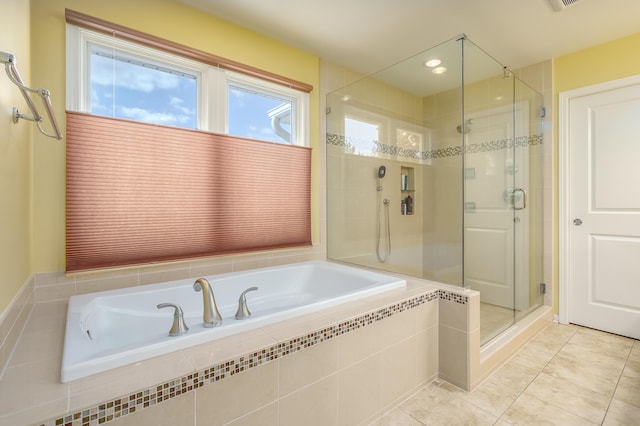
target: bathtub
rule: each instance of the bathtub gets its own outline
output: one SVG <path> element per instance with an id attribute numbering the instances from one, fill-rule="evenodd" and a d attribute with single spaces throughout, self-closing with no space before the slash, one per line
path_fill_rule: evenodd
<path id="1" fill-rule="evenodd" d="M 214 340 L 321 309 L 404 286 L 405 280 L 375 272 L 323 261 L 314 261 L 204 277 L 211 283 L 218 308 L 223 318 L 221 324 L 213 328 L 204 328 L 202 319 L 203 307 L 202 293 L 193 290 L 194 279 L 189 279 L 74 296 L 69 299 L 61 373 L 63 383 L 139 361 Z M 169 331 L 173 322 L 173 309 L 158 309 L 156 305 L 167 302 L 180 305 L 184 313 L 184 320 L 189 329 L 186 334 L 170 337 Z M 246 320 L 236 320 L 235 315 L 240 294 L 253 285 L 259 289 L 247 294 L 247 303 L 252 315 Z"/>

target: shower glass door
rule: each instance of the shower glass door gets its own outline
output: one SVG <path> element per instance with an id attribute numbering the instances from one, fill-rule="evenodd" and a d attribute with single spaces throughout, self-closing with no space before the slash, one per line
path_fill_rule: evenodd
<path id="1" fill-rule="evenodd" d="M 531 190 L 532 167 L 530 136 L 536 131 L 532 113 L 540 110 L 528 95 L 536 93 L 518 82 L 514 75 L 468 40 L 462 40 L 464 52 L 464 112 L 460 132 L 464 149 L 463 169 L 464 203 L 464 286 L 481 292 L 481 342 L 485 343 L 512 325 L 520 313 L 525 313 L 540 303 L 540 296 L 533 290 L 531 268 L 539 264 L 530 262 L 532 253 Z"/>

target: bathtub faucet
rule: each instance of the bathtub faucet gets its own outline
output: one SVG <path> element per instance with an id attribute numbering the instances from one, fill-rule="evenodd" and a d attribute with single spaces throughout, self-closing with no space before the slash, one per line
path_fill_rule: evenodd
<path id="1" fill-rule="evenodd" d="M 195 281 L 193 287 L 195 291 L 202 291 L 203 295 L 203 303 L 204 307 L 203 312 L 203 323 L 204 327 L 209 328 L 219 325 L 222 320 L 222 318 L 218 310 L 211 285 L 205 278 L 200 278 Z"/>

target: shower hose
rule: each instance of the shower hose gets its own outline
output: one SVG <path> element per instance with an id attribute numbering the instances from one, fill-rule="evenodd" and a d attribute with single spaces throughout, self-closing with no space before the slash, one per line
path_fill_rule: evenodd
<path id="1" fill-rule="evenodd" d="M 377 257 L 380 262 L 385 262 L 391 254 L 390 227 L 389 216 L 389 208 L 390 200 L 384 199 L 381 206 L 378 207 L 377 222 L 377 238 L 376 251 Z M 386 253 L 382 256 L 380 247 L 381 243 L 381 217 L 380 210 L 383 209 L 385 218 L 386 238 Z"/>

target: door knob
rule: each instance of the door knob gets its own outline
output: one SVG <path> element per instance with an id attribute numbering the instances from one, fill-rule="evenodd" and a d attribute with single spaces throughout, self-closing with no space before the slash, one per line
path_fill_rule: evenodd
<path id="1" fill-rule="evenodd" d="M 577 218 L 573 220 L 573 224 L 576 226 L 580 226 L 582 224 L 582 220 L 578 218 Z"/>

